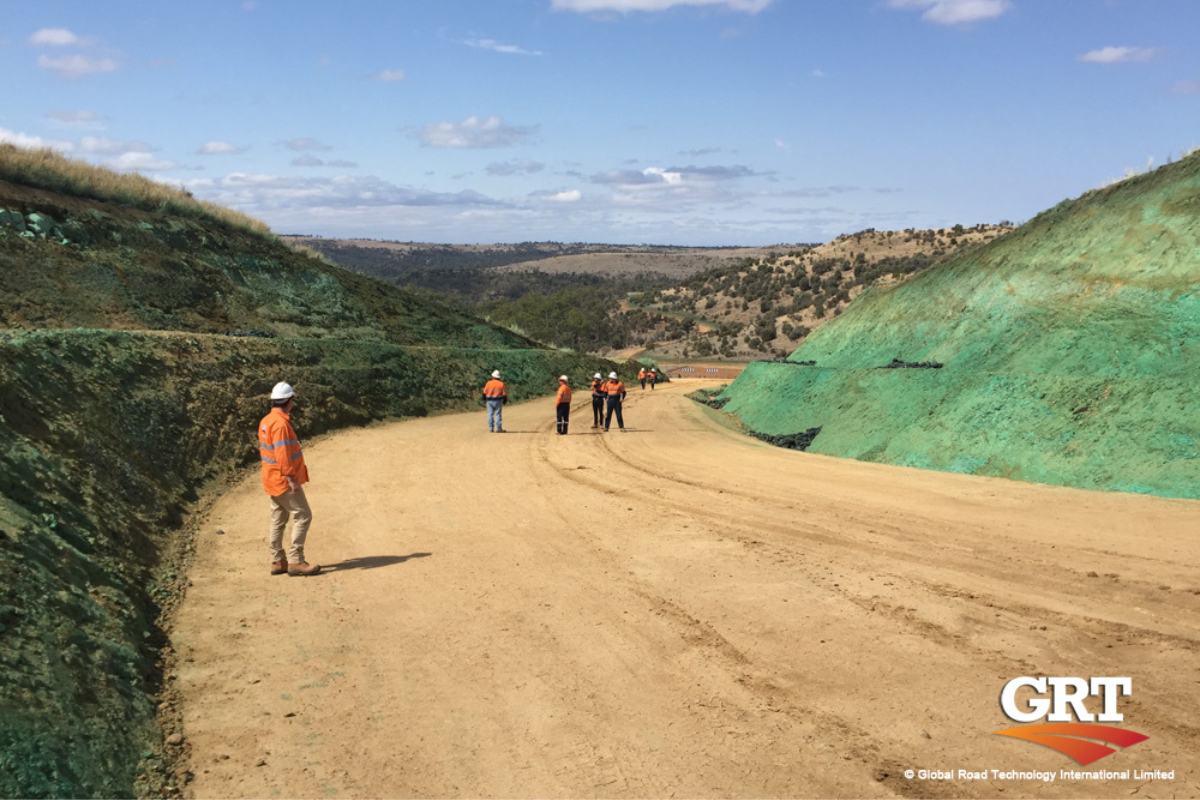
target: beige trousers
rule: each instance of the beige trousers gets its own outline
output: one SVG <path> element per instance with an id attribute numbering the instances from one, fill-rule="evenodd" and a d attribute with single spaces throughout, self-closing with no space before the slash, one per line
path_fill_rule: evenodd
<path id="1" fill-rule="evenodd" d="M 282 546 L 283 535 L 290 516 L 294 518 L 290 548 L 286 554 L 287 560 L 291 563 L 304 563 L 304 545 L 308 529 L 312 519 L 312 513 L 302 487 L 298 487 L 294 493 L 288 492 L 278 496 L 271 496 L 271 523 L 269 537 L 269 544 L 272 562 L 284 560 L 285 552 Z"/>

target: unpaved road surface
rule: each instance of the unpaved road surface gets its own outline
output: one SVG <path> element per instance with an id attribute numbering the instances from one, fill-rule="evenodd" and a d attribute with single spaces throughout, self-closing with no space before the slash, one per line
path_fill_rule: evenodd
<path id="1" fill-rule="evenodd" d="M 740 436 L 683 395 L 700 384 L 682 381 L 630 394 L 625 434 L 593 432 L 586 395 L 575 407 L 570 436 L 555 436 L 551 399 L 506 408 L 507 435 L 487 434 L 484 412 L 431 418 L 341 433 L 306 447 L 314 520 L 307 551 L 328 573 L 314 578 L 270 577 L 265 540 L 269 508 L 256 473 L 219 501 L 201 528 L 188 596 L 174 625 L 194 797 L 1129 797 L 1200 796 L 1200 503 L 1104 494 L 868 464 L 785 451 Z M 1004 683 L 1021 676 L 1132 676 L 1134 692 L 1120 704 L 1125 726 L 1151 738 L 1085 769 L 1176 771 L 1174 780 L 909 780 L 905 769 L 1050 771 L 1080 768 L 1055 750 L 991 733 L 1012 726 L 997 701 Z"/>

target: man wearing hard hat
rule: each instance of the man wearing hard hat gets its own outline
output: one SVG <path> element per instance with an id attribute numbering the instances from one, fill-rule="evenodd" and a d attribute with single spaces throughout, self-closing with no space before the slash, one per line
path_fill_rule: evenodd
<path id="1" fill-rule="evenodd" d="M 567 375 L 559 377 L 559 385 L 556 398 L 556 427 L 558 435 L 567 435 L 572 394 Z"/>
<path id="2" fill-rule="evenodd" d="M 271 575 L 307 576 L 320 574 L 321 566 L 306 563 L 304 553 L 305 538 L 312 519 L 312 513 L 302 487 L 309 479 L 300 443 L 291 423 L 290 415 L 294 405 L 294 390 L 287 382 L 281 382 L 275 385 L 271 393 L 272 409 L 259 423 L 258 433 L 263 485 L 271 500 L 271 523 L 268 541 L 272 560 Z M 282 544 L 283 534 L 290 516 L 294 519 L 290 549 L 285 553 Z"/>
<path id="3" fill-rule="evenodd" d="M 626 391 L 623 383 L 619 378 L 616 372 L 611 372 L 608 380 L 605 384 L 605 388 L 608 404 L 603 431 L 608 432 L 612 417 L 615 411 L 620 431 L 624 431 L 622 408 L 622 403 L 626 395 Z"/>
<path id="4" fill-rule="evenodd" d="M 503 433 L 502 422 L 502 408 L 507 398 L 506 386 L 502 380 L 500 370 L 496 370 L 491 373 L 491 379 L 485 385 L 482 392 L 488 411 L 488 426 L 489 432 Z"/>
<path id="5" fill-rule="evenodd" d="M 600 372 L 595 374 L 590 386 L 591 390 L 593 417 L 593 423 L 592 428 L 597 428 L 602 426 L 604 414 L 604 406 L 606 395 L 605 383 Z"/>

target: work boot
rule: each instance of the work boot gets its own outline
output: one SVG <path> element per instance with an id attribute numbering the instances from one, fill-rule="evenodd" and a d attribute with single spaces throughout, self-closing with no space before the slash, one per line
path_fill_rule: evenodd
<path id="1" fill-rule="evenodd" d="M 286 557 L 282 559 L 271 563 L 271 575 L 280 575 L 288 572 L 288 563 Z"/>
<path id="2" fill-rule="evenodd" d="M 287 570 L 289 577 L 296 576 L 310 576 L 320 574 L 322 568 L 318 565 L 311 565 L 303 561 L 302 562 L 294 563 L 288 566 Z"/>

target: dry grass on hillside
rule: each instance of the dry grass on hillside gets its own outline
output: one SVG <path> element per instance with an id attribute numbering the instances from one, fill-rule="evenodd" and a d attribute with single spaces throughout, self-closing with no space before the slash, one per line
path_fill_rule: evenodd
<path id="1" fill-rule="evenodd" d="M 814 248 L 786 251 L 782 247 L 752 261 L 744 260 L 741 269 L 720 279 L 703 280 L 705 276 L 658 294 L 654 307 L 697 319 L 696 329 L 683 339 L 656 345 L 654 354 L 669 358 L 719 354 L 732 358 L 779 357 L 794 349 L 808 332 L 836 316 L 864 290 L 863 276 L 882 270 L 880 275 L 870 279 L 883 285 L 906 279 L 911 272 L 887 272 L 892 264 L 906 269 L 905 261 L 924 256 L 925 264 L 963 248 L 983 245 L 1012 228 L 1008 226 L 979 225 L 931 230 L 877 231 L 872 229 L 842 236 Z M 702 320 L 711 320 L 720 325 L 705 324 Z"/>
<path id="2" fill-rule="evenodd" d="M 226 226 L 268 235 L 271 231 L 266 223 L 234 210 L 195 198 L 185 190 L 167 185 L 135 173 L 120 173 L 76 159 L 72 159 L 50 149 L 26 149 L 7 144 L 0 144 L 0 179 L 14 184 L 156 212 L 210 220 Z"/>

